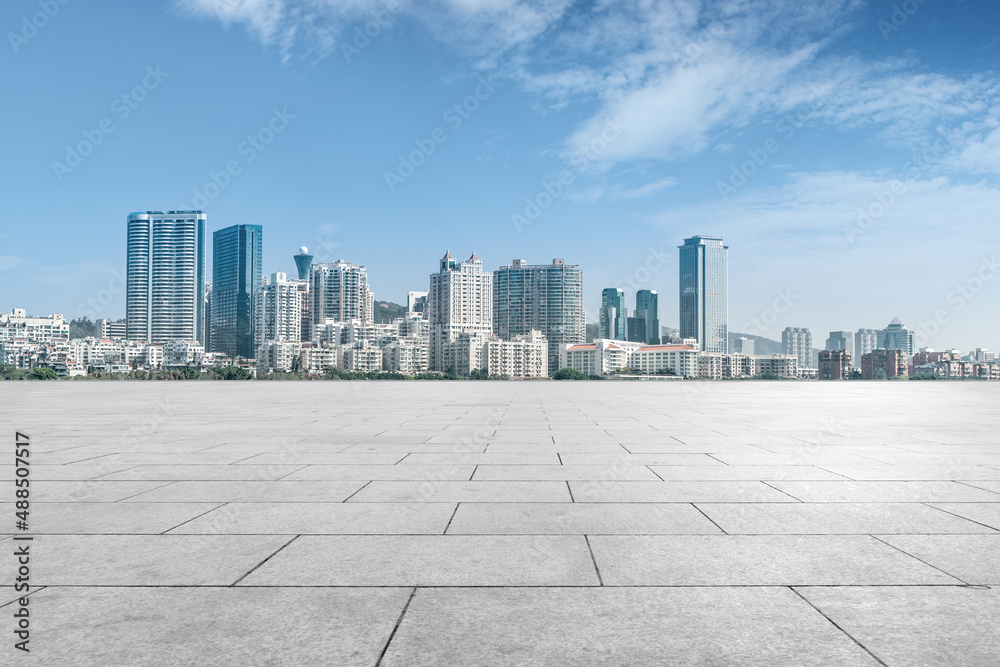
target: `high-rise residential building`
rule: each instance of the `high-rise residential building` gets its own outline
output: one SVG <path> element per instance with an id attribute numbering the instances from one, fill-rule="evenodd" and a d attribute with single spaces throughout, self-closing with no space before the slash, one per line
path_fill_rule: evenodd
<path id="1" fill-rule="evenodd" d="M 337 260 L 337 262 L 313 264 L 310 270 L 311 311 L 313 325 L 320 325 L 326 320 L 342 321 L 358 319 L 365 323 L 372 323 L 374 319 L 374 297 L 367 282 L 367 270 L 365 266 Z"/>
<path id="2" fill-rule="evenodd" d="M 915 332 L 905 328 L 897 316 L 886 328 L 877 332 L 877 348 L 903 350 L 908 355 L 912 355 L 915 351 Z"/>
<path id="3" fill-rule="evenodd" d="M 853 358 L 855 347 L 855 337 L 850 331 L 831 331 L 826 342 L 825 350 L 841 350 L 851 352 Z"/>
<path id="4" fill-rule="evenodd" d="M 813 356 L 812 337 L 809 328 L 787 327 L 782 333 L 783 354 L 797 357 L 799 368 L 813 368 L 812 360 Z"/>
<path id="5" fill-rule="evenodd" d="M 525 260 L 516 259 L 508 266 L 499 267 L 493 274 L 493 298 L 494 332 L 502 338 L 509 339 L 519 336 L 529 336 L 533 330 L 540 333 L 547 341 L 547 366 L 549 375 L 558 370 L 559 352 L 561 344 L 584 342 L 586 337 L 586 325 L 583 301 L 583 273 L 578 265 L 568 264 L 562 259 L 555 259 L 549 265 L 528 265 Z"/>
<path id="6" fill-rule="evenodd" d="M 737 354 L 750 355 L 755 355 L 755 340 L 745 337 L 740 337 L 734 341 L 734 348 L 733 352 Z"/>
<path id="7" fill-rule="evenodd" d="M 872 352 L 878 347 L 878 332 L 874 329 L 869 329 L 861 328 L 854 335 L 854 362 L 856 368 L 860 368 L 860 363 L 863 356 Z"/>
<path id="8" fill-rule="evenodd" d="M 654 290 L 639 290 L 636 294 L 636 305 L 634 313 L 634 317 L 641 318 L 644 322 L 644 327 L 643 342 L 652 345 L 657 345 L 660 341 L 660 328 L 658 316 L 658 293 Z"/>
<path id="9" fill-rule="evenodd" d="M 299 281 L 289 281 L 284 273 L 275 273 L 257 290 L 255 309 L 255 339 L 259 348 L 269 341 L 301 342 L 301 311 L 302 295 L 299 289 Z"/>
<path id="10" fill-rule="evenodd" d="M 232 358 L 256 358 L 257 348 L 254 339 L 254 310 L 256 294 L 260 287 L 262 278 L 262 226 L 239 224 L 216 231 L 213 235 L 213 267 L 211 325 L 211 352 L 221 352 Z"/>
<path id="11" fill-rule="evenodd" d="M 205 250 L 206 216 L 202 211 L 148 211 L 129 214 L 127 226 L 126 334 L 128 339 L 159 343 L 176 340 L 204 342 L 206 335 L 205 302 Z"/>
<path id="12" fill-rule="evenodd" d="M 680 334 L 682 338 L 696 338 L 702 352 L 728 354 L 728 248 L 720 237 L 695 236 L 684 240 L 684 245 L 679 247 L 679 290 Z"/>
<path id="13" fill-rule="evenodd" d="M 627 312 L 624 302 L 624 293 L 622 289 L 616 288 L 605 288 L 602 293 L 602 302 L 599 317 L 599 335 L 600 339 L 621 340 L 627 340 Z"/>
<path id="14" fill-rule="evenodd" d="M 481 349 L 472 351 L 476 361 L 468 362 L 471 369 L 476 370 L 482 345 L 493 333 L 493 302 L 492 273 L 483 273 L 482 260 L 474 254 L 464 262 L 459 262 L 447 251 L 445 256 L 440 259 L 438 272 L 430 274 L 428 301 L 428 318 L 430 325 L 429 365 L 431 370 L 447 371 L 449 361 L 456 358 L 456 354 L 449 354 L 448 347 L 458 344 L 461 334 L 467 334 L 466 341 L 472 340 Z"/>

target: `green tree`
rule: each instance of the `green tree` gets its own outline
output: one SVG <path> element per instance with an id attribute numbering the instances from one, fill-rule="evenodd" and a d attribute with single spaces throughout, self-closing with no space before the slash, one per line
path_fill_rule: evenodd
<path id="1" fill-rule="evenodd" d="M 26 378 L 32 380 L 57 380 L 58 376 L 56 372 L 50 368 L 34 368 L 27 372 Z"/>
<path id="2" fill-rule="evenodd" d="M 590 377 L 581 372 L 571 368 L 562 368 L 557 371 L 552 376 L 554 380 L 588 380 Z"/>

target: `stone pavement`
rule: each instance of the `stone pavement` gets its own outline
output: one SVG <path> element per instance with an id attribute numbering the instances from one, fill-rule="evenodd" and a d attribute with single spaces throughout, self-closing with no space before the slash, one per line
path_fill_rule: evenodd
<path id="1" fill-rule="evenodd" d="M 1000 386 L 983 383 L 794 383 L 738 382 L 629 383 L 607 382 L 176 382 L 0 383 L 0 418 L 9 448 L 0 470 L 3 612 L 0 664 L 77 665 L 996 665 L 1000 655 Z M 14 429 L 31 435 L 31 654 L 14 656 Z"/>

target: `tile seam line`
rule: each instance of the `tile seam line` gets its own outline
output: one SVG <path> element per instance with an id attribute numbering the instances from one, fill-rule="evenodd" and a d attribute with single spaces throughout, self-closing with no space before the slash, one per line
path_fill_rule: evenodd
<path id="1" fill-rule="evenodd" d="M 165 535 L 174 530 L 214 511 L 229 504 L 228 502 L 224 502 L 210 509 L 180 523 L 160 533 L 155 533 L 153 534 Z"/>
<path id="2" fill-rule="evenodd" d="M 388 639 L 383 647 L 375 664 L 375 667 L 381 667 L 386 654 L 391 644 L 416 593 L 419 587 L 413 587 L 407 600 L 389 635 Z"/>
<path id="3" fill-rule="evenodd" d="M 963 520 L 989 529 L 995 533 L 993 534 L 1000 533 L 1000 529 L 994 527 L 944 509 L 935 506 L 928 502 L 921 502 L 919 503 L 915 503 L 944 513 Z M 981 504 L 979 503 L 951 503 L 954 504 Z"/>
<path id="4" fill-rule="evenodd" d="M 238 579 L 228 586 L 228 588 L 235 588 L 239 583 L 266 563 L 288 546 L 301 536 L 299 535 L 295 535 L 266 558 L 252 568 L 241 576 Z"/>
<path id="5" fill-rule="evenodd" d="M 884 667 L 888 667 L 888 664 L 881 659 L 827 615 L 809 600 L 792 585 L 787 588 L 791 591 L 819 614 L 838 630 L 846 636 L 880 665 Z"/>
<path id="6" fill-rule="evenodd" d="M 593 551 L 591 543 L 589 541 L 589 535 L 584 534 L 584 538 L 595 569 L 600 587 L 604 587 L 603 579 Z"/>
<path id="7" fill-rule="evenodd" d="M 900 547 L 880 538 L 876 534 L 871 534 L 869 537 L 890 547 L 948 576 L 958 581 L 967 586 L 973 585 L 968 582 L 955 575 L 948 572 L 943 569 L 932 564 L 919 557 L 912 554 Z"/>
<path id="8" fill-rule="evenodd" d="M 697 503 L 691 502 L 693 503 L 685 503 L 689 504 L 693 507 L 700 513 L 725 535 L 729 535 L 729 533 L 722 528 L 717 522 L 708 515 L 699 507 Z"/>

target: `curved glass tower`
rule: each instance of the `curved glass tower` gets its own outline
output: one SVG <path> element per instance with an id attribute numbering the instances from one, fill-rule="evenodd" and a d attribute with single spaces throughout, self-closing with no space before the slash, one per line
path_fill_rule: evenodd
<path id="1" fill-rule="evenodd" d="M 158 343 L 174 340 L 205 342 L 205 242 L 206 217 L 203 211 L 149 211 L 128 214 L 127 235 L 126 337 L 131 340 L 142 340 Z"/>

